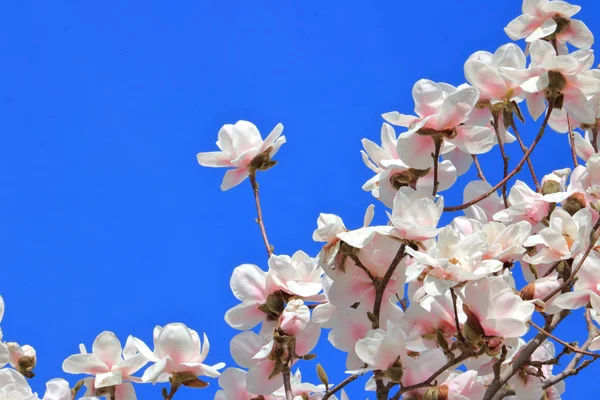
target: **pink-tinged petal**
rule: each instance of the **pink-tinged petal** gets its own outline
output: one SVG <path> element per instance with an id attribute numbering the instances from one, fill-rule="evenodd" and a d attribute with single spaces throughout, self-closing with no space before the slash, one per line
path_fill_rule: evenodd
<path id="1" fill-rule="evenodd" d="M 557 24 L 552 18 L 547 19 L 539 26 L 528 35 L 526 39 L 527 42 L 532 42 L 536 40 L 541 39 L 550 35 L 556 31 L 557 27 Z"/>
<path id="2" fill-rule="evenodd" d="M 218 135 L 217 146 L 225 153 L 232 154 L 234 151 L 232 141 L 234 125 L 232 124 L 226 124 L 219 130 Z"/>
<path id="3" fill-rule="evenodd" d="M 595 153 L 594 149 L 591 143 L 583 138 L 579 132 L 574 132 L 574 139 L 576 152 L 579 157 L 585 161 L 589 159 L 591 155 Z"/>
<path id="4" fill-rule="evenodd" d="M 268 360 L 263 360 L 250 368 L 247 374 L 246 379 L 247 390 L 252 393 L 265 396 L 271 394 L 283 386 L 283 379 L 281 374 L 275 375 L 272 379 L 268 379 L 274 368 L 276 362 Z"/>
<path id="5" fill-rule="evenodd" d="M 564 1 L 555 0 L 555 1 L 546 2 L 540 6 L 542 13 L 547 14 L 558 14 L 563 17 L 569 18 L 578 13 L 581 9 L 581 7 L 576 5 L 572 5 Z"/>
<path id="6" fill-rule="evenodd" d="M 491 129 L 486 127 L 467 125 L 461 125 L 456 128 L 457 136 L 450 141 L 457 146 L 461 150 L 470 154 L 482 154 L 488 152 L 495 145 L 494 135 Z"/>
<path id="7" fill-rule="evenodd" d="M 118 371 L 113 371 L 104 373 L 100 373 L 96 374 L 94 384 L 95 388 L 100 388 L 110 386 L 118 385 L 122 383 L 123 379 L 121 371 L 117 370 Z"/>
<path id="8" fill-rule="evenodd" d="M 64 372 L 74 374 L 89 374 L 94 375 L 98 373 L 110 371 L 109 369 L 104 362 L 103 362 L 96 356 L 92 354 L 76 354 L 68 357 L 63 363 L 62 367 Z"/>
<path id="9" fill-rule="evenodd" d="M 376 164 L 380 166 L 382 161 L 388 159 L 392 158 L 392 156 L 371 140 L 367 139 L 362 139 L 361 143 L 371 159 Z"/>
<path id="10" fill-rule="evenodd" d="M 557 297 L 554 301 L 554 305 L 562 309 L 575 309 L 580 308 L 585 306 L 589 303 L 590 299 L 590 291 L 580 290 L 582 291 L 577 291 L 565 293 Z"/>
<path id="11" fill-rule="evenodd" d="M 593 45 L 594 41 L 594 37 L 592 33 L 586 25 L 582 21 L 578 20 L 572 19 L 569 23 L 567 30 L 560 35 L 560 39 L 566 41 L 570 43 L 574 46 L 578 48 L 585 49 L 589 49 Z"/>
<path id="12" fill-rule="evenodd" d="M 545 97 L 543 92 L 533 94 L 526 94 L 526 101 L 528 110 L 532 118 L 536 120 L 543 114 L 546 109 Z"/>
<path id="13" fill-rule="evenodd" d="M 431 80 L 421 79 L 413 85 L 412 93 L 415 104 L 415 111 L 420 117 L 424 117 L 436 114 L 444 100 L 444 93 L 440 86 Z"/>
<path id="14" fill-rule="evenodd" d="M 307 354 L 311 352 L 314 348 L 318 342 L 321 332 L 321 328 L 318 324 L 310 323 L 305 328 L 296 338 L 296 350 L 297 354 L 302 356 Z"/>
<path id="15" fill-rule="evenodd" d="M 57 378 L 51 380 L 46 383 L 46 391 L 42 400 L 72 400 L 71 390 L 69 384 L 66 380 Z M 19 396 L 16 398 L 21 399 L 21 397 Z M 37 396 L 34 398 L 37 399 Z"/>
<path id="16" fill-rule="evenodd" d="M 569 55 L 559 55 L 554 57 L 550 57 L 542 62 L 539 67 L 546 70 L 554 70 L 562 72 L 564 74 L 570 75 L 578 72 L 580 65 L 578 61 L 573 57 Z"/>
<path id="17" fill-rule="evenodd" d="M 260 303 L 241 303 L 228 310 L 225 315 L 225 320 L 230 327 L 240 330 L 245 330 L 252 329 L 266 318 L 266 314 L 262 311 L 258 309 Z"/>
<path id="18" fill-rule="evenodd" d="M 158 337 L 157 343 L 155 345 L 155 352 L 157 356 L 162 357 L 168 356 L 172 358 L 173 362 L 176 364 L 194 359 L 199 355 L 199 339 L 196 333 L 183 324 L 179 323 L 171 323 L 164 326 Z"/>
<path id="19" fill-rule="evenodd" d="M 154 354 L 152 350 L 141 340 L 137 338 L 133 337 L 132 340 L 133 345 L 144 357 L 150 361 L 157 361 L 158 359 Z"/>
<path id="20" fill-rule="evenodd" d="M 526 59 L 525 55 L 519 46 L 513 43 L 508 43 L 498 48 L 494 54 L 491 62 L 493 66 L 498 67 L 505 67 L 519 69 L 524 69 L 526 66 Z"/>
<path id="21" fill-rule="evenodd" d="M 202 152 L 197 154 L 197 160 L 200 165 L 207 167 L 227 167 L 232 166 L 230 154 L 222 152 Z"/>
<path id="22" fill-rule="evenodd" d="M 160 381 L 162 381 L 161 376 L 167 370 L 167 365 L 170 361 L 168 357 L 166 357 L 159 360 L 154 364 L 145 370 L 141 380 L 144 382 L 151 382 L 154 384 Z"/>
<path id="23" fill-rule="evenodd" d="M 235 336 L 230 343 L 230 352 L 236 364 L 244 368 L 248 368 L 255 364 L 253 358 L 261 349 L 261 348 L 267 344 L 267 340 L 264 338 L 251 331 L 245 331 Z"/>
<path id="24" fill-rule="evenodd" d="M 260 147 L 263 142 L 259 131 L 253 123 L 244 120 L 240 120 L 234 125 L 232 139 L 232 146 L 237 155 L 254 148 Z"/>
<path id="25" fill-rule="evenodd" d="M 549 1 L 547 0 L 523 0 L 522 6 L 522 10 L 523 14 L 525 14 L 536 15 L 543 4 L 547 3 Z"/>
<path id="26" fill-rule="evenodd" d="M 94 341 L 92 347 L 92 353 L 105 363 L 109 368 L 115 365 L 118 365 L 121 360 L 121 343 L 113 332 L 105 331 L 100 334 Z"/>
<path id="27" fill-rule="evenodd" d="M 285 136 L 281 136 L 273 143 L 271 147 L 272 147 L 271 154 L 270 152 L 271 157 L 274 157 L 278 152 L 281 146 L 287 142 L 286 138 Z"/>
<path id="28" fill-rule="evenodd" d="M 398 139 L 397 150 L 399 158 L 407 165 L 413 168 L 422 169 L 426 169 L 433 166 L 433 161 L 431 155 L 435 149 L 433 140 L 431 137 L 417 134 L 403 136 L 402 134 Z"/>
<path id="29" fill-rule="evenodd" d="M 261 147 L 261 152 L 266 150 L 276 142 L 276 141 L 281 135 L 284 129 L 284 126 L 280 123 L 278 123 L 275 127 L 270 133 L 264 141 Z"/>
<path id="30" fill-rule="evenodd" d="M 228 170 L 225 174 L 224 178 L 221 185 L 221 190 L 224 191 L 228 190 L 238 185 L 246 179 L 249 175 L 248 170 L 239 168 L 236 169 Z"/>
<path id="31" fill-rule="evenodd" d="M 550 116 L 548 124 L 555 132 L 560 133 L 564 133 L 568 132 L 568 127 L 567 114 L 564 109 L 553 109 L 553 110 Z"/>
<path id="32" fill-rule="evenodd" d="M 438 192 L 446 190 L 452 186 L 456 182 L 457 178 L 457 172 L 455 167 L 451 161 L 443 161 L 438 164 L 438 183 L 439 181 Z M 424 177 L 419 179 L 417 183 L 417 190 L 425 190 L 429 192 L 433 187 L 433 179 L 434 175 L 432 170 L 429 174 Z M 469 159 L 471 159 L 469 155 Z"/>
<path id="33" fill-rule="evenodd" d="M 517 338 L 522 336 L 528 332 L 528 325 L 524 324 L 523 320 L 514 318 L 497 318 L 493 319 L 480 321 L 485 330 L 486 335 L 493 336 L 497 336 L 507 338 Z M 531 304 L 532 312 L 535 305 Z"/>
<path id="34" fill-rule="evenodd" d="M 556 56 L 556 52 L 554 48 L 551 44 L 547 42 L 542 40 L 531 42 L 530 49 L 531 62 L 533 66 L 538 66 L 548 59 Z"/>
<path id="35" fill-rule="evenodd" d="M 478 51 L 469 56 L 468 60 L 476 60 L 482 62 L 486 64 L 492 64 L 492 62 L 494 55 L 491 53 L 487 51 Z"/>
<path id="36" fill-rule="evenodd" d="M 392 111 L 394 112 L 389 112 L 382 114 L 382 118 L 390 124 L 398 126 L 408 127 L 420 118 L 415 116 L 402 114 L 396 111 Z"/>
<path id="37" fill-rule="evenodd" d="M 593 351 L 595 351 L 600 350 L 600 336 L 596 336 L 598 337 L 594 338 L 589 347 L 588 350 Z"/>
<path id="38" fill-rule="evenodd" d="M 115 388 L 115 399 L 118 400 L 137 400 L 137 399 L 133 385 L 129 382 L 125 382 Z"/>
<path id="39" fill-rule="evenodd" d="M 495 68 L 480 61 L 474 60 L 467 60 L 464 66 L 464 71 L 466 79 L 469 83 L 477 88 L 481 93 L 482 97 L 490 99 L 498 100 L 504 97 L 508 90 L 503 80 L 500 76 Z"/>
<path id="40" fill-rule="evenodd" d="M 536 94 L 544 90 L 548 86 L 549 82 L 549 77 L 547 73 L 544 73 L 538 76 L 534 76 L 521 83 L 521 87 L 526 93 Z"/>
<path id="41" fill-rule="evenodd" d="M 363 271 L 357 271 L 356 274 L 359 272 L 365 275 L 365 278 L 360 275 L 352 275 L 348 273 L 340 275 L 333 283 L 329 292 L 329 298 L 332 304 L 338 307 L 348 307 L 364 296 L 370 296 L 374 295 L 372 283 Z"/>
<path id="42" fill-rule="evenodd" d="M 204 332 L 203 335 L 203 344 L 201 345 L 201 349 L 199 361 L 204 361 L 207 357 L 209 353 L 210 349 L 210 343 L 208 338 L 206 334 Z"/>
<path id="43" fill-rule="evenodd" d="M 471 111 L 479 99 L 479 93 L 477 89 L 473 87 L 466 87 L 451 94 L 446 97 L 443 102 L 435 122 L 437 129 L 441 130 L 454 128 L 464 121 L 466 117 Z"/>
<path id="44" fill-rule="evenodd" d="M 592 105 L 587 99 L 585 95 L 580 91 L 576 91 L 565 96 L 563 107 L 570 116 L 576 120 L 581 122 L 590 124 L 595 123 L 596 119 L 594 107 Z"/>
<path id="45" fill-rule="evenodd" d="M 451 151 L 443 155 L 443 159 L 451 162 L 454 167 L 456 172 L 454 176 L 460 176 L 466 173 L 470 168 L 473 162 L 473 158 L 470 154 L 466 153 L 458 148 L 456 148 Z"/>
<path id="46" fill-rule="evenodd" d="M 535 28 L 535 24 L 538 19 L 539 18 L 532 15 L 526 14 L 522 14 L 516 18 L 511 21 L 504 29 L 505 33 L 513 40 L 518 40 L 524 38 L 530 34 Z"/>
<path id="47" fill-rule="evenodd" d="M 267 272 L 261 270 L 258 266 L 251 264 L 242 264 L 234 269 L 230 282 L 231 289 L 235 297 L 241 301 L 256 302 L 265 302 L 267 297 L 266 288 Z"/>
<path id="48" fill-rule="evenodd" d="M 127 359 L 123 361 L 119 364 L 119 368 L 123 373 L 123 375 L 127 378 L 139 370 L 149 362 L 142 354 L 138 354 L 134 356 Z"/>

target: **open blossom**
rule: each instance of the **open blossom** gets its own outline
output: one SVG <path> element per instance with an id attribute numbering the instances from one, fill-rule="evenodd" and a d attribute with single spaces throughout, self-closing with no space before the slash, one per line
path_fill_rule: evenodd
<path id="1" fill-rule="evenodd" d="M 307 382 L 302 382 L 302 376 L 299 368 L 291 377 L 290 382 L 293 396 L 294 400 L 305 400 L 303 399 L 315 400 L 320 399 L 325 392 L 326 388 L 323 384 L 319 385 L 315 385 Z M 285 399 L 285 393 L 284 388 L 280 388 L 274 395 L 281 399 Z"/>
<path id="2" fill-rule="evenodd" d="M 219 130 L 217 144 L 220 150 L 215 152 L 198 153 L 197 158 L 200 165 L 211 167 L 229 167 L 234 168 L 226 172 L 221 186 L 221 190 L 227 190 L 243 182 L 249 175 L 252 162 L 256 157 L 266 153 L 265 162 L 276 154 L 281 146 L 286 141 L 285 136 L 281 136 L 283 125 L 279 124 L 274 128 L 264 141 L 255 125 L 247 121 L 240 120 L 235 124 L 226 124 Z M 256 167 L 264 167 L 260 162 Z"/>
<path id="3" fill-rule="evenodd" d="M 571 176 L 570 183 L 568 187 L 569 192 L 575 192 L 582 195 L 580 196 L 574 196 L 572 200 L 576 200 L 576 206 L 585 207 L 589 204 L 597 205 L 600 198 L 600 154 L 591 154 L 585 167 L 581 165 L 575 168 Z"/>
<path id="4" fill-rule="evenodd" d="M 536 235 L 531 236 L 523 243 L 527 247 L 536 247 L 536 253 L 532 255 L 524 255 L 523 260 L 531 264 L 549 263 L 572 258 L 585 250 L 589 242 L 589 239 L 592 228 L 592 216 L 590 210 L 586 208 L 580 210 L 572 216 L 562 209 L 557 208 L 551 213 L 549 226 L 543 229 Z"/>
<path id="5" fill-rule="evenodd" d="M 92 353 L 88 353 L 84 345 L 80 344 L 80 354 L 70 355 L 63 363 L 62 367 L 65 372 L 73 374 L 88 374 L 94 376 L 86 381 L 90 388 L 90 395 L 94 395 L 96 390 L 115 385 L 115 395 L 117 400 L 128 400 L 135 399 L 134 387 L 128 381 L 140 381 L 132 375 L 148 363 L 146 358 L 137 352 L 133 344 L 133 337 L 129 337 L 123 350 L 121 344 L 113 332 L 104 331 L 94 341 L 92 347 Z"/>
<path id="6" fill-rule="evenodd" d="M 486 388 L 483 379 L 478 376 L 478 371 L 470 370 L 464 372 L 456 370 L 449 373 L 444 382 L 439 385 L 443 392 L 447 392 L 447 400 L 482 400 L 484 396 Z"/>
<path id="7" fill-rule="evenodd" d="M 427 294 L 435 296 L 442 295 L 451 287 L 463 282 L 481 279 L 492 273 L 500 271 L 503 265 L 501 261 L 493 259 L 482 259 L 489 246 L 484 239 L 482 234 L 478 232 L 465 236 L 455 231 L 451 226 L 447 226 L 440 233 L 436 245 L 431 247 L 428 253 L 417 251 L 407 247 L 405 251 L 415 259 L 416 263 L 412 264 L 407 272 L 409 279 L 415 279 L 425 272 L 424 289 Z"/>
<path id="8" fill-rule="evenodd" d="M 217 392 L 214 400 L 252 400 L 258 397 L 256 394 L 248 392 L 246 385 L 246 371 L 236 368 L 228 368 L 219 376 L 218 381 L 219 385 L 222 389 Z M 262 397 L 265 400 L 273 400 L 276 398 L 267 395 Z"/>
<path id="9" fill-rule="evenodd" d="M 506 26 L 504 30 L 509 37 L 514 40 L 525 38 L 527 42 L 532 42 L 538 39 L 546 39 L 555 38 L 560 44 L 569 43 L 578 48 L 590 48 L 594 41 L 592 33 L 582 21 L 570 18 L 580 11 L 581 7 L 563 1 L 547 0 L 523 0 L 522 10 L 523 14 L 517 17 Z"/>
<path id="10" fill-rule="evenodd" d="M 497 192 L 492 192 L 490 195 L 477 203 L 465 209 L 465 215 L 470 218 L 485 223 L 493 220 L 496 213 L 504 209 L 503 201 Z M 490 184 L 484 181 L 470 181 L 465 187 L 463 191 L 463 203 L 467 203 L 480 196 L 489 193 L 493 187 Z"/>
<path id="11" fill-rule="evenodd" d="M 491 128 L 467 124 L 467 117 L 478 101 L 479 94 L 476 88 L 464 86 L 455 87 L 445 83 L 436 83 L 429 80 L 421 79 L 413 86 L 413 96 L 415 103 L 415 112 L 417 116 L 406 115 L 395 112 L 390 112 L 383 115 L 384 119 L 392 125 L 408 127 L 408 131 L 401 134 L 397 141 L 397 152 L 399 159 L 411 168 L 425 169 L 433 166 L 433 160 L 431 155 L 435 153 L 434 137 L 444 139 L 439 154 L 445 154 L 456 147 L 469 154 L 480 154 L 489 151 L 494 143 L 494 135 Z"/>
<path id="12" fill-rule="evenodd" d="M 348 353 L 346 360 L 346 368 L 349 370 L 356 370 L 360 368 L 363 363 L 358 357 L 355 351 L 355 346 L 358 341 L 366 336 L 373 326 L 367 315 L 367 310 L 363 305 L 359 305 L 356 309 L 348 307 L 337 310 L 333 315 L 330 323 L 331 329 L 328 336 L 328 339 L 332 346 L 344 352 Z"/>
<path id="13" fill-rule="evenodd" d="M 322 289 L 322 282 L 321 280 L 322 270 L 319 266 L 316 259 L 310 257 L 302 251 L 298 251 L 290 257 L 286 255 L 272 255 L 268 261 L 269 267 L 269 271 L 267 277 L 267 287 L 270 291 L 281 290 L 292 295 L 304 297 L 309 297 L 317 295 Z"/>
<path id="14" fill-rule="evenodd" d="M 509 208 L 497 212 L 493 217 L 495 220 L 506 224 L 515 223 L 519 221 L 526 221 L 535 226 L 548 215 L 549 209 L 551 203 L 559 203 L 568 198 L 570 194 L 568 193 L 560 192 L 544 195 L 536 192 L 527 186 L 524 182 L 518 180 L 511 189 L 508 198 Z"/>
<path id="15" fill-rule="evenodd" d="M 11 366 L 20 372 L 25 376 L 30 378 L 34 376 L 32 371 L 35 366 L 37 361 L 36 356 L 36 351 L 32 346 L 28 345 L 21 346 L 15 342 L 10 342 L 6 343 L 8 347 L 10 355 L 9 362 Z"/>
<path id="16" fill-rule="evenodd" d="M 433 187 L 433 179 L 434 173 L 433 168 L 421 169 L 410 168 L 402 162 L 397 152 L 397 139 L 393 127 L 386 123 L 382 123 L 381 136 L 382 145 L 380 146 L 367 139 L 361 141 L 366 152 L 361 150 L 363 161 L 376 175 L 367 181 L 363 186 L 363 190 L 369 191 L 388 207 L 392 208 L 395 195 L 400 187 L 406 186 L 425 191 L 431 191 Z M 457 170 L 451 161 L 446 160 L 439 163 L 438 172 L 439 192 L 447 189 L 455 183 L 457 175 Z"/>
<path id="17" fill-rule="evenodd" d="M 282 386 L 283 382 L 281 374 L 272 374 L 280 360 L 280 350 L 274 339 L 268 339 L 251 331 L 246 331 L 237 335 L 231 340 L 230 347 L 231 354 L 236 363 L 240 366 L 248 369 L 246 380 L 246 387 L 247 391 L 260 395 L 270 395 Z M 298 356 L 303 356 L 309 353 L 317 344 L 320 334 L 320 328 L 317 324 L 309 323 L 295 338 L 295 351 Z"/>
<path id="18" fill-rule="evenodd" d="M 204 333 L 204 342 L 202 346 L 197 332 L 180 323 L 171 323 L 162 327 L 156 326 L 153 333 L 154 345 L 154 351 L 150 350 L 140 339 L 134 338 L 133 343 L 136 349 L 148 360 L 155 363 L 146 370 L 142 377 L 142 382 L 166 382 L 173 374 L 180 373 L 191 374 L 195 376 L 207 376 L 216 379 L 220 374 L 218 370 L 224 367 L 225 363 L 220 363 L 210 366 L 203 363 L 209 353 L 210 345 L 207 337 Z"/>
<path id="19" fill-rule="evenodd" d="M 442 196 L 435 202 L 428 193 L 421 191 L 416 191 L 410 188 L 400 188 L 395 198 L 392 213 L 388 215 L 393 227 L 389 234 L 398 238 L 408 240 L 425 240 L 433 238 L 439 233 L 440 229 L 436 228 L 443 212 L 444 202 Z"/>
<path id="20" fill-rule="evenodd" d="M 591 252 L 585 259 L 577 274 L 577 279 L 573 286 L 573 291 L 561 294 L 554 300 L 554 305 L 562 309 L 575 309 L 583 307 L 591 303 L 594 310 L 600 312 L 600 260 L 595 252 Z M 573 266 L 578 266 L 584 255 L 580 255 L 574 259 Z"/>
<path id="21" fill-rule="evenodd" d="M 531 43 L 531 64 L 528 70 L 520 70 L 512 68 L 502 68 L 503 75 L 519 84 L 526 93 L 526 98 L 529 111 L 532 117 L 536 120 L 546 109 L 545 101 L 551 102 L 554 108 L 563 109 L 574 118 L 583 123 L 595 123 L 596 111 L 586 97 L 600 91 L 600 80 L 586 73 L 592 66 L 594 59 L 592 50 L 579 50 L 568 55 L 557 55 L 552 45 L 547 42 L 539 40 Z"/>
<path id="22" fill-rule="evenodd" d="M 32 392 L 28 383 L 22 374 L 12 369 L 2 369 L 0 372 L 0 400 L 39 400 L 38 394 Z M 42 400 L 72 400 L 71 390 L 68 382 L 63 379 L 52 379 L 46 383 L 46 391 Z M 87 397 L 86 400 L 100 400 L 95 397 Z"/>
<path id="23" fill-rule="evenodd" d="M 484 337 L 517 338 L 525 334 L 528 330 L 527 322 L 530 320 L 535 307 L 532 303 L 524 301 L 519 297 L 502 277 L 489 277 L 467 285 L 464 291 L 463 302 L 469 312 L 466 325 L 472 330 L 475 336 Z"/>

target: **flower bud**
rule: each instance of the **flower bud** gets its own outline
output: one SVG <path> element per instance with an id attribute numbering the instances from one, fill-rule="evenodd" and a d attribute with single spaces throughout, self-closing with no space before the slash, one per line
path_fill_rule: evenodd
<path id="1" fill-rule="evenodd" d="M 34 348 L 28 345 L 20 346 L 18 343 L 12 342 L 7 343 L 9 351 L 9 364 L 24 376 L 28 378 L 34 377 L 33 369 L 36 367 L 36 352 Z"/>
<path id="2" fill-rule="evenodd" d="M 389 379 L 393 382 L 400 383 L 402 379 L 403 373 L 403 367 L 400 360 L 399 356 L 394 363 L 390 366 L 388 368 L 384 373 L 384 376 Z"/>
<path id="3" fill-rule="evenodd" d="M 286 334 L 292 336 L 297 336 L 301 331 L 305 329 L 310 319 L 310 310 L 301 299 L 294 299 L 289 301 L 279 320 L 279 328 Z"/>
<path id="4" fill-rule="evenodd" d="M 542 193 L 543 195 L 547 195 L 560 192 L 561 190 L 561 183 L 553 180 L 548 180 L 542 184 Z"/>
<path id="5" fill-rule="evenodd" d="M 585 196 L 581 193 L 575 193 L 567 198 L 563 203 L 563 209 L 567 212 L 572 216 L 578 211 L 586 207 L 586 203 Z"/>

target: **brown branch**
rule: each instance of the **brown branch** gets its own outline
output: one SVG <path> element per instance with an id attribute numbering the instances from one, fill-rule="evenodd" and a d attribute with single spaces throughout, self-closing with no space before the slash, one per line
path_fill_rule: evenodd
<path id="1" fill-rule="evenodd" d="M 596 122 L 591 129 L 592 136 L 591 141 L 592 146 L 594 150 L 594 152 L 598 153 L 598 145 L 597 141 L 598 131 L 598 122 Z"/>
<path id="2" fill-rule="evenodd" d="M 472 155 L 473 161 L 476 167 L 478 178 L 479 176 L 479 179 L 485 182 L 487 182 L 487 181 L 483 173 L 483 171 L 479 163 L 479 161 L 476 155 Z"/>
<path id="3" fill-rule="evenodd" d="M 576 168 L 579 164 L 578 163 L 575 146 L 574 136 L 571 117 L 567 114 L 567 121 L 568 127 L 569 139 L 571 150 L 572 157 L 574 165 Z"/>
<path id="4" fill-rule="evenodd" d="M 376 283 L 376 294 L 374 304 L 373 313 L 377 319 L 373 323 L 373 329 L 379 328 L 379 320 L 382 302 L 384 293 L 388 284 L 392 277 L 397 267 L 406 254 L 405 252 L 406 244 L 402 244 L 398 250 L 387 271 L 385 275 L 377 285 Z"/>
<path id="5" fill-rule="evenodd" d="M 600 358 L 600 354 L 593 353 L 585 350 L 580 349 L 564 341 L 552 334 L 546 331 L 542 328 L 535 324 L 534 322 L 530 321 L 529 324 L 540 332 L 544 334 L 548 337 L 556 341 L 573 352 L 582 354 L 590 356 L 594 358 Z"/>
<path id="6" fill-rule="evenodd" d="M 508 156 L 506 154 L 503 141 L 499 131 L 498 120 L 498 114 L 493 112 L 493 122 L 492 122 L 498 143 L 503 162 L 503 175 L 505 179 L 502 188 L 502 195 L 504 203 L 505 208 L 508 208 L 507 187 L 507 180 L 506 178 L 508 174 L 509 162 Z"/>
<path id="7" fill-rule="evenodd" d="M 256 171 L 251 171 L 249 176 L 253 191 L 255 200 L 258 218 L 257 217 L 257 222 L 260 228 L 263 240 L 269 257 L 273 254 L 273 249 L 268 240 L 266 230 L 262 213 L 259 195 L 259 188 L 258 184 L 256 180 Z"/>
<path id="8" fill-rule="evenodd" d="M 326 392 L 327 393 L 323 396 L 322 400 L 326 400 L 342 389 L 350 383 L 357 379 L 357 378 L 363 374 L 359 375 L 353 374 L 355 375 L 351 375 L 337 385 L 331 390 Z"/>
<path id="9" fill-rule="evenodd" d="M 527 160 L 528 167 L 530 171 L 534 184 L 536 188 L 537 192 L 542 193 L 541 187 L 536 175 L 533 165 L 529 157 Z M 524 144 L 514 121 L 513 119 L 511 122 L 511 126 L 513 129 L 516 138 L 524 154 L 527 152 L 527 148 Z"/>
<path id="10" fill-rule="evenodd" d="M 450 291 L 452 299 L 454 312 L 454 319 L 457 331 L 457 336 L 460 342 L 464 342 L 464 338 L 461 331 L 458 316 L 457 300 L 457 296 L 454 290 L 454 288 L 450 288 Z"/>
<path id="11" fill-rule="evenodd" d="M 530 156 L 541 139 L 545 131 L 551 113 L 553 109 L 552 105 L 550 105 L 545 118 L 538 134 L 532 144 L 514 170 L 510 173 L 501 181 L 489 191 L 468 202 L 458 206 L 445 207 L 443 211 L 457 211 L 465 209 L 485 199 L 501 187 L 510 179 L 519 172 Z"/>
<path id="12" fill-rule="evenodd" d="M 437 193 L 439 185 L 438 171 L 439 167 L 439 160 L 441 147 L 443 143 L 443 138 L 434 138 L 434 143 L 435 149 L 433 154 L 432 152 L 432 156 L 434 164 L 434 168 L 433 173 L 434 173 L 433 180 L 434 180 L 433 185 L 433 190 L 432 195 L 435 197 Z"/>
<path id="13" fill-rule="evenodd" d="M 364 266 L 360 260 L 357 255 L 351 254 L 349 256 L 356 265 L 359 268 L 365 272 L 370 279 L 372 281 L 376 283 L 377 279 L 366 266 Z"/>
<path id="14" fill-rule="evenodd" d="M 505 394 L 501 390 L 514 374 L 522 368 L 523 366 L 528 364 L 532 355 L 537 348 L 546 340 L 547 336 L 545 333 L 540 332 L 529 342 L 524 346 L 501 375 L 499 380 L 494 381 L 488 386 L 483 400 L 501 399 Z M 546 320 L 545 331 L 551 333 L 562 320 L 568 315 L 568 311 L 563 310 L 559 313 L 551 317 Z"/>
<path id="15" fill-rule="evenodd" d="M 286 399 L 287 400 L 293 400 L 294 397 L 291 385 L 291 375 L 289 366 L 285 365 L 282 371 L 283 382 Z"/>

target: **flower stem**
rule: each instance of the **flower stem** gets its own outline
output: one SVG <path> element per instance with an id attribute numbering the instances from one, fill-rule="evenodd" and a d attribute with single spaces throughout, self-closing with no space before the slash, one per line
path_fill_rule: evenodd
<path id="1" fill-rule="evenodd" d="M 261 207 L 259 195 L 259 187 L 256 178 L 256 171 L 252 171 L 249 175 L 250 180 L 252 187 L 254 195 L 257 212 L 257 222 L 260 228 L 262 237 L 269 257 L 273 254 L 273 249 L 268 240 Z"/>

